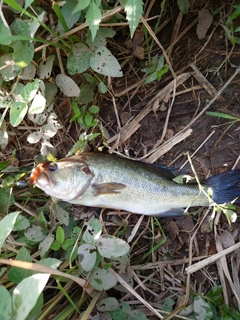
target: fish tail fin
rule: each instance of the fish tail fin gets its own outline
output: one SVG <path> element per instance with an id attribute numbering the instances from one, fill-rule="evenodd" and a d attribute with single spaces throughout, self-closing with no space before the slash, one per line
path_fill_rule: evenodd
<path id="1" fill-rule="evenodd" d="M 240 170 L 231 170 L 215 176 L 214 176 L 203 181 L 203 183 L 212 189 L 213 193 L 212 197 L 213 201 L 219 204 L 227 203 L 232 201 L 235 200 L 234 204 L 240 204 Z"/>

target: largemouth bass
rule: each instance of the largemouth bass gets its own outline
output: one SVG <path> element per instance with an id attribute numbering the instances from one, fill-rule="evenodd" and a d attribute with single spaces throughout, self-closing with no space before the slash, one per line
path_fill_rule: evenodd
<path id="1" fill-rule="evenodd" d="M 114 155 L 99 153 L 82 153 L 84 154 L 61 159 L 55 162 L 45 162 L 40 164 L 32 170 L 30 178 L 30 184 L 34 185 L 41 189 L 47 194 L 55 198 L 74 204 L 95 207 L 118 209 L 136 213 L 154 216 L 178 216 L 184 214 L 184 208 L 199 206 L 209 206 L 211 202 L 222 203 L 240 199 L 240 170 L 234 170 L 226 172 L 208 179 L 203 182 L 204 190 L 212 194 L 212 201 L 206 194 L 200 190 L 197 184 L 178 184 L 173 181 L 174 176 L 169 170 L 149 164 L 118 157 Z"/>

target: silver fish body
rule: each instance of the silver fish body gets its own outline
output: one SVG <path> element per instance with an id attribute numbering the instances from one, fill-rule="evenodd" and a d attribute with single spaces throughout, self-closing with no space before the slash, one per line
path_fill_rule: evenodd
<path id="1" fill-rule="evenodd" d="M 35 185 L 49 195 L 53 197 L 70 203 L 93 207 L 110 208 L 153 216 L 169 216 L 182 215 L 185 207 L 202 206 L 208 206 L 210 201 L 207 196 L 199 191 L 198 185 L 186 184 L 180 185 L 174 182 L 170 173 L 153 165 L 122 158 L 112 155 L 100 153 L 85 153 L 80 155 L 62 159 L 52 163 L 44 163 L 37 166 L 32 172 L 30 179 L 31 183 Z"/>

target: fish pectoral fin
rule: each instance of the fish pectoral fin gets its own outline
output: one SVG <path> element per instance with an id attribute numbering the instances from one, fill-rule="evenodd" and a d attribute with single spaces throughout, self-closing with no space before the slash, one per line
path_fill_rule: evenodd
<path id="1" fill-rule="evenodd" d="M 93 183 L 92 187 L 94 191 L 95 196 L 101 195 L 104 194 L 108 194 L 115 193 L 113 194 L 119 193 L 127 186 L 121 183 L 117 183 L 111 182 L 113 183 L 94 184 Z"/>

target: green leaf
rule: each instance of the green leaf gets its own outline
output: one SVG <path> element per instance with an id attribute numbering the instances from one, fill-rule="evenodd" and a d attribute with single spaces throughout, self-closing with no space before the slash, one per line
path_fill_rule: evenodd
<path id="1" fill-rule="evenodd" d="M 87 244 L 83 244 L 78 248 L 78 252 L 79 264 L 82 269 L 87 272 L 91 271 L 94 267 L 97 259 L 97 254 L 96 247 L 95 245 Z"/>
<path id="2" fill-rule="evenodd" d="M 47 230 L 45 230 L 39 226 L 35 225 L 30 226 L 32 227 L 27 228 L 24 232 L 24 234 L 27 239 L 39 243 L 37 242 L 41 242 L 45 237 L 47 233 Z"/>
<path id="3" fill-rule="evenodd" d="M 128 243 L 121 239 L 108 235 L 104 235 L 100 236 L 97 242 L 97 248 L 99 252 L 103 257 L 111 259 L 112 258 L 116 258 L 124 255 L 128 253 L 130 249 L 130 247 Z"/>
<path id="4" fill-rule="evenodd" d="M 43 112 L 46 106 L 46 99 L 40 94 L 36 94 L 35 97 L 34 97 L 30 107 L 29 108 L 28 113 L 31 114 L 39 114 Z"/>
<path id="5" fill-rule="evenodd" d="M 101 81 L 98 83 L 98 89 L 101 94 L 103 94 L 107 93 L 108 90 L 105 84 Z"/>
<path id="6" fill-rule="evenodd" d="M 13 229 L 15 223 L 18 215 L 21 212 L 12 212 L 3 218 L 0 222 L 0 231 L 1 229 L 0 236 L 0 248 L 2 247 L 7 237 Z M 0 208 L 1 209 L 2 202 L 3 203 L 4 203 L 3 199 L 4 194 L 1 191 L 4 189 L 0 189 L 0 202 L 1 203 Z M 2 212 L 4 211 L 0 210 Z"/>
<path id="7" fill-rule="evenodd" d="M 56 241 L 60 244 L 62 244 L 64 242 L 65 238 L 65 234 L 63 228 L 60 226 L 58 226 L 56 233 Z"/>
<path id="8" fill-rule="evenodd" d="M 70 225 L 69 224 L 69 213 L 67 211 L 57 204 L 53 204 L 53 206 L 54 214 L 55 214 L 58 221 L 62 224 L 66 226 Z"/>
<path id="9" fill-rule="evenodd" d="M 103 299 L 98 303 L 97 307 L 98 311 L 102 312 L 113 311 L 117 309 L 118 307 L 118 301 L 117 299 L 112 297 L 108 297 L 108 298 Z"/>
<path id="10" fill-rule="evenodd" d="M 228 114 L 223 113 L 219 112 L 213 112 L 207 111 L 206 114 L 210 116 L 218 117 L 227 119 L 232 120 L 240 120 L 240 118 L 235 117 Z"/>
<path id="11" fill-rule="evenodd" d="M 7 82 L 12 80 L 16 77 L 19 70 L 14 64 L 14 61 L 12 57 L 12 54 L 6 54 L 0 57 L 0 69 L 1 67 L 0 73 L 2 76 L 3 80 Z M 4 68 L 1 68 L 2 67 Z"/>
<path id="12" fill-rule="evenodd" d="M 26 318 L 37 302 L 38 299 L 48 280 L 50 275 L 48 274 L 36 274 L 24 279 L 21 283 L 17 285 L 13 291 L 12 300 L 13 312 L 13 316 L 14 320 L 21 320 Z"/>
<path id="13" fill-rule="evenodd" d="M 65 95 L 69 97 L 78 97 L 80 93 L 80 90 L 78 86 L 72 78 L 63 74 L 58 74 L 55 79 L 56 84 Z"/>
<path id="14" fill-rule="evenodd" d="M 127 0 L 126 3 L 125 7 L 126 15 L 129 25 L 131 37 L 132 38 L 138 25 L 140 21 L 140 19 L 143 13 L 143 4 L 142 0 Z"/>
<path id="15" fill-rule="evenodd" d="M 0 303 L 0 319 L 5 320 L 9 320 L 11 319 L 12 311 L 11 296 L 8 290 L 2 285 L 0 287 L 0 298 L 1 296 Z"/>
<path id="16" fill-rule="evenodd" d="M 41 314 L 42 314 L 42 310 L 44 303 L 43 293 L 41 293 L 35 305 L 28 315 L 25 320 L 35 320 L 39 319 Z"/>
<path id="17" fill-rule="evenodd" d="M 108 290 L 113 287 L 117 284 L 117 279 L 115 275 L 114 275 L 108 270 L 97 267 L 92 273 L 91 275 L 90 284 L 91 285 L 97 290 L 101 291 L 104 290 Z"/>
<path id="18" fill-rule="evenodd" d="M 74 9 L 76 5 L 76 1 L 67 1 L 63 6 L 61 10 L 62 15 L 65 21 L 67 28 L 70 29 L 74 26 L 74 24 L 78 22 L 79 18 L 80 18 L 81 12 L 76 12 Z M 60 35 L 63 31 L 60 23 L 58 25 L 58 29 L 60 33 Z M 81 3 L 82 1 L 83 0 L 79 1 Z M 60 22 L 60 20 L 58 21 Z"/>
<path id="19" fill-rule="evenodd" d="M 10 281 L 17 284 L 27 277 L 35 273 L 34 271 L 26 269 L 15 267 L 11 267 L 11 268 L 8 273 L 8 277 Z M 30 254 L 26 248 L 25 247 L 21 247 L 16 256 L 16 260 L 24 261 L 27 262 L 31 262 L 32 260 Z"/>
<path id="20" fill-rule="evenodd" d="M 35 79 L 32 83 L 30 82 L 26 85 L 23 88 L 20 93 L 23 99 L 27 102 L 28 102 L 32 101 L 37 92 L 39 88 L 40 82 L 39 84 L 39 79 Z"/>
<path id="21" fill-rule="evenodd" d="M 87 9 L 86 18 L 87 23 L 88 21 L 90 32 L 91 30 L 92 39 L 93 41 L 99 28 L 99 25 L 101 21 L 101 12 L 97 5 L 96 5 L 94 1 L 92 1 L 91 6 L 90 4 L 88 11 Z"/>
<path id="22" fill-rule="evenodd" d="M 47 253 L 51 246 L 55 238 L 54 237 L 52 234 L 48 234 L 39 244 L 39 245 L 38 249 L 39 247 L 40 256 L 42 257 Z"/>
<path id="23" fill-rule="evenodd" d="M 194 313 L 197 320 L 209 320 L 211 319 L 213 314 L 210 305 L 200 296 L 196 296 L 194 300 L 193 309 L 194 307 Z"/>
<path id="24" fill-rule="evenodd" d="M 187 14 L 188 12 L 189 4 L 189 0 L 177 0 L 178 5 L 180 10 L 183 14 Z"/>
<path id="25" fill-rule="evenodd" d="M 10 27 L 11 30 L 13 35 L 17 35 L 19 36 L 21 35 L 26 36 L 30 36 L 30 20 L 26 21 L 25 19 L 25 21 L 19 18 L 15 18 L 13 22 Z"/>
<path id="26" fill-rule="evenodd" d="M 93 86 L 92 86 L 89 84 L 85 84 L 82 88 L 81 86 L 81 91 L 79 97 L 78 96 L 78 101 L 82 104 L 86 104 L 91 102 L 95 99 L 94 98 Z"/>
<path id="27" fill-rule="evenodd" d="M 3 24 L 2 19 L 0 19 L 0 44 L 4 45 L 8 45 L 13 41 L 9 40 L 6 40 L 6 37 L 11 36 L 11 32 L 9 28 Z"/>
<path id="28" fill-rule="evenodd" d="M 107 48 L 103 46 L 101 46 L 97 48 L 90 60 L 90 65 L 93 70 L 97 72 L 106 76 L 118 77 L 122 77 L 122 72 L 121 67 L 117 60 Z"/>
<path id="29" fill-rule="evenodd" d="M 18 126 L 22 121 L 27 113 L 28 109 L 28 105 L 26 103 L 22 102 L 15 102 L 11 105 L 10 114 L 10 124 L 14 127 Z"/>
<path id="30" fill-rule="evenodd" d="M 78 11 L 84 10 L 86 8 L 90 5 L 90 1 L 92 0 L 82 0 L 78 1 L 78 2 L 73 11 L 73 13 L 77 12 Z"/>
<path id="31" fill-rule="evenodd" d="M 14 51 L 12 55 L 13 58 L 15 62 L 15 65 L 21 68 L 25 68 L 31 61 L 33 57 L 34 53 L 34 44 L 28 41 L 16 41 L 11 44 L 11 46 Z"/>
<path id="32" fill-rule="evenodd" d="M 92 52 L 90 51 L 89 47 L 82 43 L 77 43 L 73 45 L 72 50 L 69 55 L 67 62 L 67 69 L 70 75 L 72 75 L 78 73 L 82 73 L 86 71 L 90 66 L 90 60 L 92 56 Z"/>
<path id="33" fill-rule="evenodd" d="M 87 127 L 91 127 L 93 119 L 92 115 L 90 113 L 86 113 L 88 114 L 85 114 L 84 119 L 84 121 Z"/>
<path id="34" fill-rule="evenodd" d="M 88 111 L 93 114 L 97 114 L 99 111 L 99 107 L 95 105 L 92 105 L 89 109 Z"/>
<path id="35" fill-rule="evenodd" d="M 175 304 L 174 300 L 170 298 L 166 298 L 163 305 L 162 310 L 163 310 L 170 313 L 171 312 L 172 312 L 174 304 Z"/>
<path id="36" fill-rule="evenodd" d="M 102 230 L 102 226 L 98 219 L 94 219 L 90 220 L 87 226 L 87 228 L 85 232 L 83 234 L 83 241 L 90 244 L 95 244 L 98 240 L 101 234 Z"/>
<path id="37" fill-rule="evenodd" d="M 54 241 L 51 245 L 51 249 L 55 251 L 58 251 L 61 247 L 61 246 L 58 242 Z"/>
<path id="38" fill-rule="evenodd" d="M 20 231 L 24 230 L 30 226 L 30 224 L 29 220 L 25 217 L 23 215 L 19 214 L 14 225 L 13 231 Z"/>

